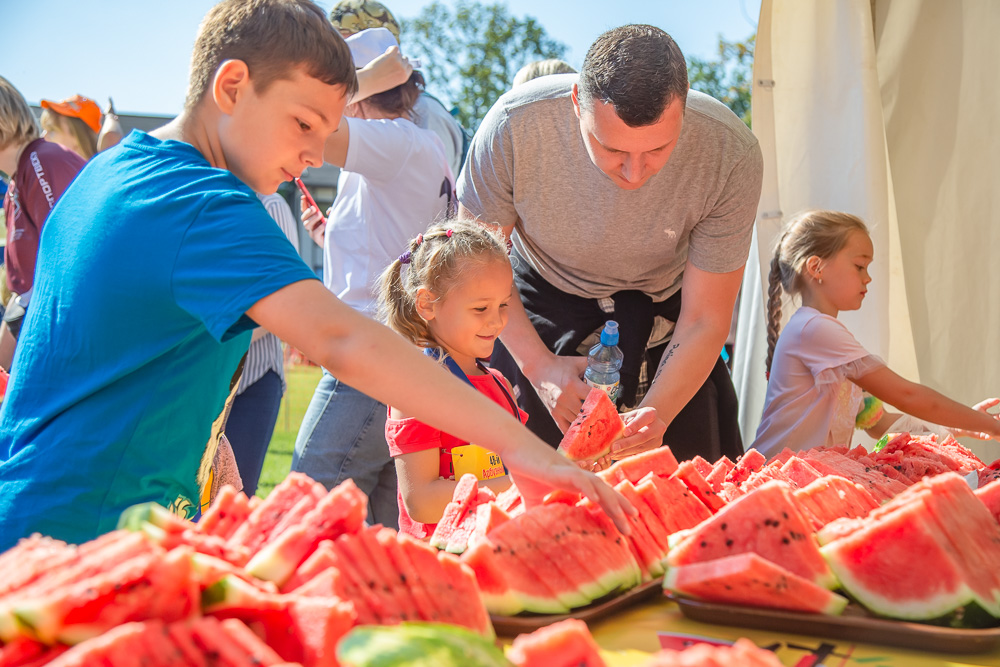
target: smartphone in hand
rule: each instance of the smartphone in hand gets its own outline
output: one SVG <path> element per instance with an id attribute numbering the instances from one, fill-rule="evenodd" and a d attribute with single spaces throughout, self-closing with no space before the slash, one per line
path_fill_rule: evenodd
<path id="1" fill-rule="evenodd" d="M 293 179 L 299 189 L 309 205 L 314 208 L 315 208 L 320 217 L 321 223 L 325 225 L 327 221 L 320 208 L 316 203 L 314 199 L 300 178 L 297 177 Z"/>

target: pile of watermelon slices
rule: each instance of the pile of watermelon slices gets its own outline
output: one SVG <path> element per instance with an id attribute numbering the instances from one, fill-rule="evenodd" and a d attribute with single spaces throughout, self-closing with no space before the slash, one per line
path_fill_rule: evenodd
<path id="1" fill-rule="evenodd" d="M 329 491 L 304 475 L 293 473 L 264 500 L 249 499 L 227 487 L 198 524 L 182 520 L 156 505 L 138 505 L 122 515 L 123 528 L 77 547 L 35 534 L 0 556 L 0 665 L 7 667 L 48 664 L 190 664 L 237 665 L 290 663 L 311 666 L 337 665 L 335 650 L 340 639 L 355 625 L 426 621 L 464 626 L 487 638 L 495 637 L 473 573 L 457 558 L 388 528 L 364 525 L 368 499 L 349 481 Z M 208 663 L 166 659 L 190 648 L 191 641 L 212 658 Z M 108 661 L 108 656 L 132 655 L 132 661 Z M 223 646 L 206 643 L 205 634 Z"/>

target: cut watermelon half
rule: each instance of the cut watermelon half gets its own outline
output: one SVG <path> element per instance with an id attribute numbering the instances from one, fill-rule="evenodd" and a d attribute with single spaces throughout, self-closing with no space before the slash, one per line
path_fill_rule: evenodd
<path id="1" fill-rule="evenodd" d="M 609 453 L 612 443 L 624 432 L 624 425 L 614 404 L 605 392 L 593 387 L 585 400 L 579 413 L 565 433 L 557 450 L 571 460 L 596 460 Z"/>
<path id="2" fill-rule="evenodd" d="M 641 482 L 640 487 L 648 483 L 656 490 L 656 499 L 659 505 L 661 518 L 668 533 L 672 534 L 678 531 L 694 527 L 713 515 L 712 513 L 679 478 L 664 478 L 654 475 L 649 475 Z"/>
<path id="3" fill-rule="evenodd" d="M 845 598 L 817 585 L 754 553 L 748 552 L 717 559 L 668 568 L 664 581 L 664 589 L 681 595 L 719 603 L 772 608 L 813 613 L 839 615 L 847 605 Z"/>
<path id="4" fill-rule="evenodd" d="M 678 462 L 668 446 L 662 446 L 619 460 L 606 470 L 597 474 L 612 486 L 622 481 L 628 481 L 635 485 L 650 473 L 663 477 L 668 477 L 678 469 Z"/>
<path id="5" fill-rule="evenodd" d="M 748 552 L 753 552 L 824 588 L 834 588 L 836 579 L 821 555 L 810 525 L 796 505 L 790 489 L 785 483 L 773 481 L 736 500 L 686 534 L 668 553 L 667 561 L 670 566 L 685 565 Z"/>

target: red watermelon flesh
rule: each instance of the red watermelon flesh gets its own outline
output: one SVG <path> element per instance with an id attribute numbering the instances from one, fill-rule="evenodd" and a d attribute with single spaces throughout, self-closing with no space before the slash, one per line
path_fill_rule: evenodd
<path id="1" fill-rule="evenodd" d="M 671 533 L 696 526 L 706 519 L 712 516 L 711 512 L 690 490 L 682 481 L 676 478 L 663 478 L 653 475 L 648 475 L 641 484 L 649 483 L 656 489 L 661 509 L 661 518 L 667 531 Z"/>
<path id="2" fill-rule="evenodd" d="M 523 507 L 522 503 L 522 499 L 516 485 L 512 485 L 498 495 L 495 503 L 502 509 L 509 514 L 517 507 Z"/>
<path id="3" fill-rule="evenodd" d="M 706 478 L 714 469 L 713 465 L 699 455 L 698 455 L 689 460 L 691 461 L 699 472 Z"/>
<path id="4" fill-rule="evenodd" d="M 658 559 L 662 560 L 669 548 L 669 532 L 651 506 L 646 502 L 645 497 L 639 494 L 634 486 L 629 481 L 622 481 L 614 488 L 627 499 L 639 512 L 637 518 L 644 526 L 658 549 Z"/>
<path id="5" fill-rule="evenodd" d="M 817 448 L 805 452 L 803 456 L 807 462 L 823 475 L 838 475 L 860 484 L 867 490 L 880 502 L 887 500 L 906 490 L 907 486 L 880 471 L 866 467 L 859 463 L 831 449 L 825 450 Z"/>
<path id="6" fill-rule="evenodd" d="M 596 460 L 609 453 L 612 443 L 624 432 L 624 425 L 615 406 L 605 392 L 596 388 L 592 388 L 581 408 L 579 413 L 565 433 L 557 449 L 570 460 Z"/>
<path id="7" fill-rule="evenodd" d="M 281 482 L 271 492 L 250 514 L 247 519 L 229 538 L 229 543 L 234 546 L 239 545 L 246 547 L 251 554 L 255 554 L 269 539 L 274 529 L 297 503 L 304 498 L 312 498 L 318 502 L 326 493 L 324 487 L 304 474 L 293 471 Z"/>
<path id="8" fill-rule="evenodd" d="M 608 560 L 600 550 L 594 548 L 596 542 L 600 541 L 595 533 L 588 537 L 574 529 L 572 520 L 568 520 L 566 510 L 544 510 L 540 508 L 534 511 L 525 513 L 521 519 L 524 529 L 534 535 L 545 536 L 557 544 L 558 548 L 551 551 L 555 555 L 557 562 L 564 570 L 581 573 L 575 581 L 586 595 L 593 600 L 599 598 L 620 587 L 621 581 L 612 581 L 602 575 L 606 570 Z M 581 508 L 574 508 L 576 515 L 589 517 L 588 513 Z"/>
<path id="9" fill-rule="evenodd" d="M 684 565 L 749 552 L 753 552 L 825 588 L 832 588 L 837 582 L 819 551 L 809 523 L 796 504 L 790 488 L 784 482 L 771 482 L 732 502 L 712 517 L 691 530 L 668 554 L 667 561 L 670 566 Z"/>
<path id="10" fill-rule="evenodd" d="M 995 480 L 975 490 L 975 494 L 991 513 L 995 520 L 1000 521 L 1000 480 Z"/>
<path id="11" fill-rule="evenodd" d="M 806 514 L 812 521 L 814 529 L 818 530 L 838 518 L 857 518 L 865 516 L 878 506 L 878 502 L 863 487 L 838 476 L 827 476 L 816 480 L 805 487 L 794 491 L 794 496 Z"/>
<path id="12" fill-rule="evenodd" d="M 442 622 L 441 613 L 435 603 L 431 598 L 422 576 L 413 565 L 404 551 L 402 540 L 394 530 L 386 528 L 380 528 L 374 535 L 377 542 L 381 545 L 403 584 L 408 590 L 421 619 L 432 622 Z"/>
<path id="13" fill-rule="evenodd" d="M 250 667 L 255 664 L 239 645 L 231 640 L 217 619 L 206 617 L 190 624 L 191 640 L 200 648 L 202 652 L 208 659 L 210 664 L 229 667 L 244 666 Z"/>
<path id="14" fill-rule="evenodd" d="M 240 649 L 246 658 L 254 665 L 260 665 L 269 666 L 283 664 L 284 660 L 276 652 L 254 633 L 241 621 L 237 619 L 225 619 L 220 624 L 223 636 Z"/>
<path id="15" fill-rule="evenodd" d="M 446 601 L 448 613 L 445 622 L 473 630 L 487 637 L 494 638 L 495 634 L 486 608 L 482 601 L 475 576 L 471 568 L 463 564 L 459 558 L 451 554 L 440 552 L 436 555 L 440 566 L 435 573 L 434 579 L 437 585 L 435 593 L 442 600 Z"/>
<path id="16" fill-rule="evenodd" d="M 515 638 L 505 657 L 517 667 L 605 667 L 606 663 L 601 656 L 599 647 L 584 621 L 570 618 L 545 626 L 529 634 L 522 634 Z"/>
<path id="17" fill-rule="evenodd" d="M 684 596 L 720 603 L 772 608 L 813 613 L 840 614 L 847 605 L 846 599 L 752 552 L 747 552 L 721 558 L 668 568 L 664 581 L 664 588 Z"/>
<path id="18" fill-rule="evenodd" d="M 330 540 L 321 541 L 315 551 L 298 567 L 293 575 L 281 588 L 281 592 L 291 592 L 303 585 L 323 571 L 335 564 L 336 558 Z"/>
<path id="19" fill-rule="evenodd" d="M 662 650 L 653 655 L 644 667 L 783 667 L 783 663 L 770 651 L 757 647 L 750 639 L 740 638 L 730 646 L 710 645 L 706 643 L 699 643 L 682 650 Z"/>
<path id="20" fill-rule="evenodd" d="M 792 480 L 777 467 L 764 466 L 763 468 L 750 474 L 749 476 L 740 486 L 741 491 L 745 494 L 773 480 L 781 481 L 789 485 L 792 489 L 797 489 L 799 485 Z"/>
<path id="21" fill-rule="evenodd" d="M 680 479 L 711 512 L 715 513 L 725 506 L 726 502 L 721 496 L 714 491 L 702 475 L 690 461 L 686 461 L 680 464 L 673 477 Z"/>
<path id="22" fill-rule="evenodd" d="M 630 481 L 633 485 L 639 483 L 647 474 L 651 473 L 664 477 L 668 477 L 678 469 L 678 463 L 672 452 L 667 445 L 662 446 L 619 460 L 606 470 L 598 474 L 611 485 L 624 481 Z"/>
<path id="23" fill-rule="evenodd" d="M 766 463 L 766 459 L 757 449 L 751 449 L 738 459 L 733 469 L 727 474 L 726 481 L 738 486 L 744 482 L 751 474 L 763 468 Z"/>
<path id="24" fill-rule="evenodd" d="M 353 592 L 351 598 L 360 597 L 366 606 L 372 610 L 379 624 L 398 624 L 401 620 L 395 602 L 390 595 L 381 588 L 381 583 L 368 568 L 359 567 L 352 553 L 354 544 L 354 539 L 346 536 L 335 541 L 333 547 L 338 557 L 336 566 L 347 586 L 352 586 Z"/>
<path id="25" fill-rule="evenodd" d="M 784 447 L 780 452 L 772 457 L 768 462 L 769 464 L 776 463 L 783 465 L 785 463 L 791 458 L 797 454 L 788 447 Z"/>
<path id="26" fill-rule="evenodd" d="M 473 474 L 464 474 L 458 482 L 453 492 L 453 498 L 448 504 L 430 539 L 430 545 L 440 549 L 446 549 L 452 535 L 458 528 L 468 513 L 471 507 L 475 506 L 478 495 L 478 480 Z"/>
<path id="27" fill-rule="evenodd" d="M 608 592 L 594 577 L 588 568 L 583 567 L 575 553 L 567 546 L 566 541 L 572 539 L 564 532 L 560 533 L 561 525 L 552 523 L 552 515 L 538 508 L 515 519 L 521 532 L 529 542 L 535 542 L 539 547 L 532 558 L 544 559 L 546 568 L 549 564 L 558 570 L 566 588 L 573 588 L 579 591 L 585 600 L 584 604 L 601 597 Z"/>
<path id="28" fill-rule="evenodd" d="M 33 667 L 37 665 L 43 665 L 53 660 L 59 655 L 67 651 L 69 647 L 63 645 L 49 646 L 28 638 L 21 637 L 0 647 L 0 667 Z"/>
<path id="29" fill-rule="evenodd" d="M 812 482 L 825 476 L 819 472 L 806 461 L 796 456 L 790 456 L 782 466 L 781 470 L 801 488 L 806 487 Z"/>
<path id="30" fill-rule="evenodd" d="M 531 513 L 536 521 L 580 563 L 579 568 L 598 584 L 604 594 L 618 590 L 627 590 L 639 584 L 642 579 L 642 573 L 629 547 L 627 538 L 620 533 L 606 514 L 589 511 L 583 507 L 571 506 L 549 508 Z"/>
<path id="31" fill-rule="evenodd" d="M 356 534 L 363 525 L 367 511 L 367 498 L 349 478 L 329 492 L 303 519 L 301 524 L 286 530 L 258 551 L 246 566 L 247 571 L 254 576 L 274 582 L 280 586 L 292 576 L 296 569 L 315 549 L 322 540 L 335 538 L 343 534 Z"/>
<path id="32" fill-rule="evenodd" d="M 722 489 L 722 485 L 727 475 L 736 466 L 728 457 L 724 455 L 713 464 L 712 470 L 709 474 L 705 476 L 706 481 L 713 490 L 718 494 Z"/>
<path id="33" fill-rule="evenodd" d="M 364 550 L 376 569 L 391 588 L 401 612 L 403 620 L 433 620 L 429 618 L 424 618 L 413 597 L 407 584 L 407 579 L 403 572 L 397 569 L 391 560 L 385 546 L 377 540 L 377 533 L 382 530 L 382 526 L 373 526 L 363 530 L 357 535 Z"/>
<path id="34" fill-rule="evenodd" d="M 462 520 L 449 536 L 445 551 L 458 555 L 464 552 L 468 547 L 468 543 L 476 529 L 477 521 L 477 512 L 478 506 L 472 506 L 466 513 Z"/>
<path id="35" fill-rule="evenodd" d="M 498 543 L 490 537 L 469 549 L 461 558 L 473 570 L 487 609 L 492 613 L 500 615 L 511 615 L 524 611 L 551 614 L 565 613 L 569 610 L 537 576 L 533 571 L 527 569 L 509 550 L 504 543 Z M 505 524 L 493 532 L 500 533 L 509 524 Z"/>
<path id="36" fill-rule="evenodd" d="M 350 602 L 329 598 L 295 598 L 288 609 L 292 636 L 286 644 L 285 653 L 282 655 L 281 646 L 269 641 L 284 659 L 292 661 L 300 661 L 304 667 L 334 667 L 338 664 L 335 657 L 336 647 L 340 640 L 356 623 L 355 612 Z M 301 653 L 302 658 L 292 659 L 296 647 Z"/>
<path id="37" fill-rule="evenodd" d="M 230 485 L 225 485 L 218 493 L 209 508 L 197 523 L 195 529 L 201 533 L 214 535 L 223 539 L 228 539 L 236 529 L 248 519 L 250 514 L 247 496 Z"/>
<path id="38" fill-rule="evenodd" d="M 569 578 L 571 571 L 564 571 L 565 564 L 563 551 L 551 542 L 551 536 L 533 530 L 525 531 L 523 515 L 500 526 L 488 536 L 488 540 L 502 549 L 500 556 L 507 559 L 509 566 L 514 567 L 519 566 L 531 573 L 540 585 L 540 590 L 550 594 L 568 609 L 584 606 L 593 599 L 583 591 L 578 583 Z M 577 571 L 572 575 L 580 575 Z"/>
<path id="39" fill-rule="evenodd" d="M 77 557 L 76 548 L 58 540 L 36 534 L 23 538 L 13 547 L 0 555 L 0 599 L 8 592 L 24 587 L 37 579 L 50 570 L 57 570 L 70 563 Z"/>
<path id="40" fill-rule="evenodd" d="M 872 612 L 899 619 L 924 620 L 940 617 L 972 601 L 974 597 L 957 562 L 951 546 L 922 502 L 910 502 L 876 521 L 868 520 L 863 528 L 823 546 L 822 551 L 846 592 Z"/>
<path id="41" fill-rule="evenodd" d="M 407 620 L 415 620 L 416 611 L 411 598 L 407 600 L 400 599 L 395 590 L 395 571 L 391 566 L 384 572 L 380 563 L 371 557 L 359 535 L 345 535 L 337 539 L 334 544 L 348 561 L 349 569 L 343 569 L 343 575 L 349 577 L 360 577 L 360 581 L 382 603 L 382 624 L 394 624 Z M 388 565 L 388 559 L 384 559 L 384 565 Z"/>
<path id="42" fill-rule="evenodd" d="M 191 667 L 209 667 L 208 663 L 202 650 L 194 641 L 190 626 L 192 622 L 178 622 L 167 625 L 167 632 L 168 636 L 174 645 L 182 655 L 183 663 Z"/>
<path id="43" fill-rule="evenodd" d="M 146 624 L 135 622 L 118 626 L 101 635 L 81 643 L 67 651 L 48 664 L 57 667 L 96 667 L 105 665 L 127 667 L 140 665 L 142 636 L 146 629 Z"/>
<path id="44" fill-rule="evenodd" d="M 199 594 L 198 586 L 191 574 L 191 552 L 187 549 L 178 549 L 165 554 L 144 554 L 110 568 L 106 572 L 50 592 L 41 597 L 11 600 L 6 608 L 17 620 L 21 633 L 25 632 L 45 643 L 63 642 L 73 645 L 123 623 L 156 618 L 169 622 L 190 617 L 198 612 Z M 14 637 L 3 636 L 4 642 Z"/>
<path id="45" fill-rule="evenodd" d="M 494 529 L 498 526 L 510 520 L 510 516 L 493 502 L 477 506 L 476 511 L 476 526 L 471 536 L 469 537 L 468 546 L 472 546 L 475 542 L 484 538 Z"/>
<path id="46" fill-rule="evenodd" d="M 642 572 L 642 579 L 646 581 L 658 577 L 663 574 L 662 557 L 660 549 L 650 534 L 644 523 L 636 517 L 626 516 L 632 532 L 625 538 Z M 589 499 L 585 499 L 579 504 L 594 515 L 604 514 L 603 510 Z"/>
<path id="47" fill-rule="evenodd" d="M 139 655 L 133 656 L 140 659 L 140 665 L 164 665 L 173 666 L 186 662 L 184 654 L 171 639 L 168 630 L 168 626 L 162 623 L 153 621 L 144 621 L 145 630 L 139 637 L 139 642 L 136 648 Z"/>

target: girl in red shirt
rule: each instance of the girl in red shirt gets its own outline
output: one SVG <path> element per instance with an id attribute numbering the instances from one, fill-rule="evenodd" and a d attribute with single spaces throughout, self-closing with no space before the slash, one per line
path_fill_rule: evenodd
<path id="1" fill-rule="evenodd" d="M 430 228 L 410 242 L 408 250 L 387 268 L 380 280 L 380 310 L 388 326 L 443 362 L 455 373 L 524 422 L 528 416 L 516 407 L 509 382 L 497 371 L 486 367 L 482 360 L 491 357 L 494 343 L 507 323 L 510 300 L 516 298 L 507 243 L 500 230 L 474 222 L 453 220 Z M 474 472 L 484 485 L 499 493 L 511 484 L 498 456 L 429 426 L 390 406 L 385 436 L 398 473 L 399 530 L 420 538 L 429 537 L 452 497 L 456 484 L 456 469 Z"/>

